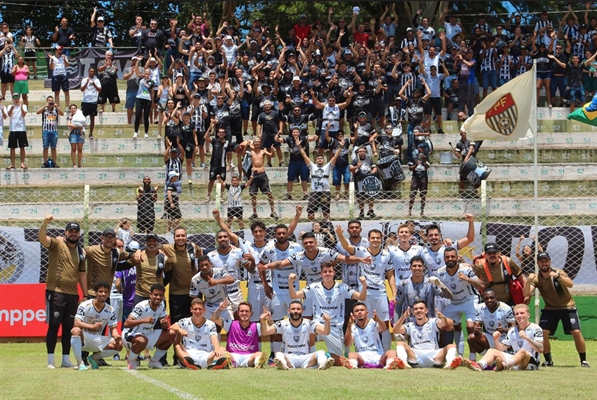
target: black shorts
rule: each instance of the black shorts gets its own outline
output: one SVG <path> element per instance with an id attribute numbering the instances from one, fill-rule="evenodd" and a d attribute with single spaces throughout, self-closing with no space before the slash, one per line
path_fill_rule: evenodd
<path id="1" fill-rule="evenodd" d="M 174 207 L 170 207 L 170 203 L 168 199 L 169 198 L 165 198 L 164 205 L 164 211 L 166 215 L 169 220 L 181 219 L 182 216 L 181 213 L 178 196 L 172 196 L 172 201 L 174 205 Z"/>
<path id="2" fill-rule="evenodd" d="M 14 77 L 11 73 L 7 73 L 3 71 L 1 72 L 0 73 L 0 82 L 3 84 L 9 83 L 13 83 L 15 82 L 15 78 Z"/>
<path id="3" fill-rule="evenodd" d="M 225 181 L 226 179 L 226 167 L 214 166 L 210 166 L 209 179 L 210 181 L 214 181 L 217 180 L 217 175 L 220 175 L 221 179 Z"/>
<path id="4" fill-rule="evenodd" d="M 81 109 L 84 116 L 97 116 L 97 103 L 88 103 L 84 102 L 82 103 L 81 104 Z"/>
<path id="5" fill-rule="evenodd" d="M 191 313 L 190 311 L 192 298 L 187 295 L 179 295 L 169 294 L 170 319 L 170 323 L 173 324 L 184 318 L 191 317 Z"/>
<path id="6" fill-rule="evenodd" d="M 441 115 L 441 98 L 437 97 L 439 98 L 429 98 L 425 105 L 424 109 L 424 113 L 428 115 L 430 115 L 433 111 L 435 115 Z"/>
<path id="7" fill-rule="evenodd" d="M 310 214 L 315 213 L 320 207 L 324 214 L 330 214 L 330 206 L 331 196 L 330 192 L 311 192 L 307 208 L 307 213 Z"/>
<path id="8" fill-rule="evenodd" d="M 102 105 L 108 102 L 111 104 L 120 104 L 120 98 L 119 98 L 117 86 L 113 85 L 107 85 L 102 87 L 102 91 L 98 94 L 98 104 Z"/>
<path id="9" fill-rule="evenodd" d="M 198 131 L 195 133 L 197 137 L 198 146 L 203 146 L 205 143 L 205 137 L 204 139 L 205 132 L 198 132 Z"/>
<path id="10" fill-rule="evenodd" d="M 385 115 L 385 104 L 383 100 L 383 96 L 378 97 L 380 98 L 375 99 L 375 98 L 371 100 L 370 107 L 370 113 L 373 118 L 380 117 L 384 117 Z"/>
<path id="11" fill-rule="evenodd" d="M 65 92 L 69 92 L 69 82 L 66 75 L 57 75 L 59 76 L 54 75 L 52 78 L 51 83 L 51 88 L 53 92 L 58 92 L 62 89 Z"/>
<path id="12" fill-rule="evenodd" d="M 77 311 L 79 302 L 79 295 L 66 294 L 50 290 L 46 290 L 46 323 L 53 325 L 61 324 L 65 318 L 71 318 L 73 321 Z"/>
<path id="13" fill-rule="evenodd" d="M 182 142 L 185 153 L 185 158 L 188 159 L 192 159 L 194 155 L 194 151 L 195 145 L 193 142 L 186 142 L 188 143 L 183 143 Z"/>
<path id="14" fill-rule="evenodd" d="M 36 60 L 36 54 L 35 50 L 26 50 L 24 54 L 24 56 L 25 60 Z"/>
<path id="15" fill-rule="evenodd" d="M 243 207 L 229 207 L 227 210 L 228 219 L 229 218 L 233 218 L 242 219 L 243 217 Z"/>
<path id="16" fill-rule="evenodd" d="M 428 177 L 429 176 L 426 175 L 419 177 L 413 177 L 411 181 L 410 191 L 416 193 L 417 190 L 421 191 L 421 193 L 426 192 L 428 188 Z"/>
<path id="17" fill-rule="evenodd" d="M 265 172 L 259 173 L 253 173 L 253 179 L 249 188 L 249 193 L 252 195 L 256 195 L 259 190 L 264 194 L 271 193 L 269 182 L 269 178 Z"/>
<path id="18" fill-rule="evenodd" d="M 29 146 L 26 131 L 11 131 L 9 134 L 8 143 L 8 149 L 24 148 Z"/>
<path id="19" fill-rule="evenodd" d="M 542 309 L 539 326 L 543 329 L 550 332 L 550 334 L 554 334 L 557 328 L 559 322 L 561 319 L 565 335 L 569 335 L 572 330 L 580 330 L 580 320 L 576 309 L 552 310 L 548 310 Z"/>

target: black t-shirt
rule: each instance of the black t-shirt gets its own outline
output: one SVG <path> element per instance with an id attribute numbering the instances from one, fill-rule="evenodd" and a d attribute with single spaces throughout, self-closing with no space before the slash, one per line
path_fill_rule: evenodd
<path id="1" fill-rule="evenodd" d="M 344 167 L 349 165 L 349 154 L 350 140 L 345 139 L 343 144 L 342 149 L 335 163 L 335 167 Z M 340 144 L 336 138 L 332 138 L 331 144 L 331 148 L 334 152 L 339 148 Z"/>
<path id="2" fill-rule="evenodd" d="M 423 99 L 419 99 L 417 103 L 415 103 L 410 99 L 407 107 L 408 123 L 411 125 L 417 125 L 421 123 L 423 119 L 424 115 L 424 108 L 425 102 Z"/>
<path id="3" fill-rule="evenodd" d="M 270 113 L 262 112 L 258 117 L 257 123 L 262 126 L 262 133 L 264 137 L 270 136 L 276 136 L 278 133 L 278 122 L 283 121 L 283 117 L 278 111 L 270 110 Z"/>
<path id="4" fill-rule="evenodd" d="M 225 103 L 221 106 L 214 106 L 211 110 L 210 115 L 218 120 L 217 129 L 221 127 L 226 128 L 230 126 L 230 109 L 227 103 Z"/>
<path id="5" fill-rule="evenodd" d="M 141 42 L 145 49 L 152 52 L 156 49 L 161 50 L 165 37 L 163 32 L 157 28 L 155 31 L 148 29 L 143 32 L 141 38 L 142 38 Z"/>
<path id="6" fill-rule="evenodd" d="M 396 137 L 382 133 L 375 139 L 378 144 L 377 148 L 380 154 L 379 158 L 381 158 L 393 155 L 394 149 L 398 147 L 403 145 L 403 141 L 402 137 Z"/>
<path id="7" fill-rule="evenodd" d="M 62 46 L 66 47 L 70 47 L 72 41 L 68 38 L 75 33 L 74 32 L 72 28 L 68 26 L 65 30 L 61 27 L 59 27 L 58 31 L 58 35 L 56 40 L 56 44 Z"/>
<path id="8" fill-rule="evenodd" d="M 289 136 L 284 139 L 284 144 L 288 145 L 289 155 L 289 161 L 304 161 L 299 148 L 296 144 L 294 138 L 291 136 Z M 309 153 L 307 146 L 308 142 L 307 142 L 306 138 L 300 138 L 300 144 L 305 150 L 308 157 Z"/>
<path id="9" fill-rule="evenodd" d="M 459 140 L 456 144 L 455 149 L 460 152 L 461 157 L 463 162 L 466 155 L 467 155 L 471 145 L 471 144 L 475 145 L 468 140 L 468 139 L 465 141 Z"/>
<path id="10" fill-rule="evenodd" d="M 221 142 L 221 141 L 217 139 L 212 141 L 212 156 L 210 162 L 210 166 L 217 167 L 226 167 L 226 160 L 225 153 L 232 150 L 228 141 Z"/>
<path id="11" fill-rule="evenodd" d="M 298 128 L 300 131 L 300 137 L 304 137 L 308 136 L 308 122 L 316 119 L 317 118 L 315 114 L 302 114 L 297 118 L 292 112 L 287 116 L 285 117 L 290 133 L 294 128 Z"/>

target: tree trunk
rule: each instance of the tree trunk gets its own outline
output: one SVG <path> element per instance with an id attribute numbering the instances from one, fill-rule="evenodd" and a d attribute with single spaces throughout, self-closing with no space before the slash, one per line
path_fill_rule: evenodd
<path id="1" fill-rule="evenodd" d="M 442 10 L 448 5 L 449 1 L 412 1 L 410 2 L 405 2 L 404 4 L 409 20 L 412 21 L 414 15 L 416 14 L 417 10 L 421 9 L 422 11 L 421 15 L 427 17 L 429 21 L 429 25 L 433 27 L 443 27 L 443 21 L 439 21 L 439 25 L 437 24 L 437 20 L 441 14 Z"/>

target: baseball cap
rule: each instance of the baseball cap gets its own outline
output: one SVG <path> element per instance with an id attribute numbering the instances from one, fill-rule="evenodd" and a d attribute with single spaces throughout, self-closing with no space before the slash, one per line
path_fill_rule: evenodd
<path id="1" fill-rule="evenodd" d="M 499 252 L 499 249 L 496 243 L 494 242 L 488 242 L 490 243 L 486 243 L 484 247 L 484 251 L 487 253 L 488 252 Z"/>
<path id="2" fill-rule="evenodd" d="M 181 175 L 177 172 L 175 171 L 171 171 L 168 173 L 168 177 L 171 178 L 175 176 L 177 177 Z"/>
<path id="3" fill-rule="evenodd" d="M 367 117 L 367 116 L 366 112 L 362 111 L 360 112 L 359 112 L 358 116 L 359 118 L 363 118 Z"/>
<path id="4" fill-rule="evenodd" d="M 74 230 L 72 229 L 79 231 L 81 230 L 79 224 L 75 222 L 70 222 L 66 224 L 65 230 Z"/>
<path id="5" fill-rule="evenodd" d="M 106 229 L 102 232 L 102 236 L 104 236 L 111 235 L 116 236 L 115 233 L 116 232 L 112 229 Z"/>
<path id="6" fill-rule="evenodd" d="M 62 51 L 63 50 L 63 46 L 58 46 L 57 45 L 56 50 L 58 50 Z"/>
<path id="7" fill-rule="evenodd" d="M 299 81 L 300 83 L 301 79 L 299 76 L 294 76 L 292 80 L 293 81 Z"/>
<path id="8" fill-rule="evenodd" d="M 544 258 L 550 259 L 550 257 L 549 253 L 545 252 L 540 252 L 537 256 L 537 260 Z"/>
<path id="9" fill-rule="evenodd" d="M 149 62 L 157 62 L 157 60 L 153 57 L 152 56 L 149 60 Z"/>
<path id="10" fill-rule="evenodd" d="M 545 10 L 544 12 L 543 10 L 542 15 L 548 15 L 548 14 Z"/>
<path id="11" fill-rule="evenodd" d="M 170 151 L 172 153 L 176 153 L 178 152 L 178 148 L 174 147 L 172 147 Z"/>
<path id="12" fill-rule="evenodd" d="M 207 80 L 203 77 L 199 77 L 199 78 L 195 80 L 197 81 L 205 81 Z"/>
<path id="13" fill-rule="evenodd" d="M 133 251 L 139 250 L 140 246 L 140 244 L 136 241 L 133 240 L 129 242 L 128 247 L 127 245 L 128 250 Z"/>
<path id="14" fill-rule="evenodd" d="M 251 45 L 256 45 L 259 43 L 255 40 L 252 40 L 248 43 Z"/>
<path id="15" fill-rule="evenodd" d="M 233 39 L 232 36 L 228 35 L 226 35 L 225 38 L 225 40 L 232 40 Z"/>
<path id="16" fill-rule="evenodd" d="M 266 105 L 271 105 L 272 104 L 271 101 L 267 100 L 265 100 L 263 104 Z"/>
<path id="17" fill-rule="evenodd" d="M 199 93 L 195 93 L 193 96 L 193 98 L 201 98 L 201 95 Z"/>
<path id="18" fill-rule="evenodd" d="M 104 17 L 102 16 L 101 16 L 97 18 L 98 23 L 100 21 L 104 21 Z"/>
<path id="19" fill-rule="evenodd" d="M 305 18 L 306 20 L 306 15 L 305 14 L 301 14 L 300 17 L 300 19 Z"/>
<path id="20" fill-rule="evenodd" d="M 408 27 L 406 30 L 406 32 L 410 32 L 408 31 L 413 32 L 414 32 L 414 29 L 412 27 Z"/>
<path id="21" fill-rule="evenodd" d="M 13 93 L 12 98 L 19 98 L 20 96 L 20 94 L 18 93 Z"/>
<path id="22" fill-rule="evenodd" d="M 146 237 L 145 240 L 146 242 L 151 239 L 153 239 L 157 241 L 159 241 L 159 238 L 157 234 L 153 233 L 149 233 Z"/>

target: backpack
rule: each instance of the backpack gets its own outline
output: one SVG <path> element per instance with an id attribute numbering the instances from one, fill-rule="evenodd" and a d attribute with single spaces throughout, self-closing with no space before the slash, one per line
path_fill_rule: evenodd
<path id="1" fill-rule="evenodd" d="M 502 263 L 506 270 L 504 274 L 505 282 L 494 282 L 489 270 L 487 259 L 483 256 L 476 257 L 474 260 L 475 261 L 483 259 L 483 264 L 484 270 L 490 283 L 489 287 L 495 283 L 507 283 L 511 296 L 512 300 L 514 304 L 520 304 L 524 303 L 525 297 L 523 293 L 523 286 L 520 280 L 514 276 L 508 262 L 507 257 L 503 256 L 500 256 Z"/>
<path id="2" fill-rule="evenodd" d="M 44 164 L 42 164 L 42 168 L 58 168 L 58 167 L 52 159 L 53 158 L 48 158 Z"/>

